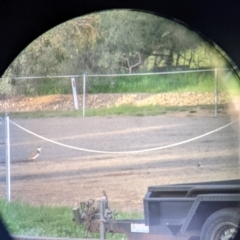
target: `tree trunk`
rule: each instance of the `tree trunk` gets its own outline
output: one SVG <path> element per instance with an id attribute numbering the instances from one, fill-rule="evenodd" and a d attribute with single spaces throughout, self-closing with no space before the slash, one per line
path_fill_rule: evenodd
<path id="1" fill-rule="evenodd" d="M 179 65 L 180 54 L 178 53 L 177 53 L 176 66 L 180 66 Z"/>
<path id="2" fill-rule="evenodd" d="M 173 45 L 170 50 L 169 54 L 166 60 L 166 65 L 169 66 L 173 66 L 173 59 L 174 61 L 173 54 L 173 47 L 174 49 Z"/>
<path id="3" fill-rule="evenodd" d="M 188 63 L 189 69 L 193 58 L 193 51 L 191 51 L 191 56 Z"/>
<path id="4" fill-rule="evenodd" d="M 138 57 L 138 62 L 132 65 L 131 65 L 129 60 L 127 57 L 126 59 L 129 71 L 129 74 L 133 73 L 132 72 L 132 70 L 133 68 L 138 66 L 142 64 L 142 60 L 140 55 L 141 54 L 137 53 Z"/>

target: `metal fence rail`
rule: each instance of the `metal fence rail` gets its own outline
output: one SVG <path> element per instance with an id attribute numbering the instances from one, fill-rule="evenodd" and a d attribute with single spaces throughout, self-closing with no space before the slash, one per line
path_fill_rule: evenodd
<path id="1" fill-rule="evenodd" d="M 78 88 L 79 93 L 77 94 L 82 94 L 82 115 L 85 116 L 86 108 L 86 98 L 88 81 L 91 76 L 91 78 L 114 77 L 119 77 L 123 76 L 128 77 L 140 76 L 161 75 L 171 75 L 189 73 L 212 72 L 214 76 L 214 101 L 215 108 L 214 113 L 216 117 L 218 113 L 218 99 L 219 85 L 218 80 L 219 76 L 218 72 L 221 71 L 231 71 L 231 69 L 223 68 L 213 68 L 211 69 L 189 70 L 177 71 L 155 72 L 147 73 L 143 73 L 121 74 L 92 74 L 74 75 L 70 75 L 42 76 L 35 76 L 4 78 L 0 78 L 0 80 L 8 79 L 17 80 L 31 80 L 38 79 L 67 79 L 71 80 L 75 82 L 75 78 L 76 79 L 82 80 L 80 88 Z M 75 98 L 74 104 L 76 109 L 78 109 L 78 106 L 76 106 L 76 96 L 72 96 Z M 70 87 L 70 82 L 69 85 Z M 82 93 L 79 92 L 81 91 Z"/>

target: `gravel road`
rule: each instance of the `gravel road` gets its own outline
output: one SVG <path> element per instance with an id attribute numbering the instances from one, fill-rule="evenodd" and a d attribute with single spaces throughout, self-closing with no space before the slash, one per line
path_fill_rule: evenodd
<path id="1" fill-rule="evenodd" d="M 90 197 L 100 197 L 103 189 L 107 190 L 110 199 L 118 209 L 142 209 L 142 199 L 149 185 L 154 185 L 174 183 L 232 179 L 239 178 L 238 139 L 238 123 L 234 124 L 212 134 L 185 144 L 161 150 L 134 154 L 106 154 L 81 151 L 63 147 L 38 138 L 22 130 L 11 124 L 11 162 L 12 192 L 13 198 L 19 198 L 34 204 L 44 203 L 51 204 L 73 205 L 82 200 L 86 200 Z M 210 116 L 198 116 L 162 115 L 151 117 L 107 117 L 73 118 L 27 119 L 11 119 L 16 123 L 27 129 L 52 140 L 68 145 L 92 150 L 122 152 L 149 149 L 180 142 L 193 138 L 228 124 L 231 120 L 226 116 L 221 116 L 217 118 Z M 0 195 L 4 195 L 5 183 L 4 156 L 5 152 L 4 145 L 0 145 Z M 42 155 L 34 162 L 28 161 L 28 156 L 38 146 L 42 146 Z M 4 124 L 0 124 L 0 143 L 4 141 Z M 200 160 L 203 164 L 200 168 L 196 166 Z"/>

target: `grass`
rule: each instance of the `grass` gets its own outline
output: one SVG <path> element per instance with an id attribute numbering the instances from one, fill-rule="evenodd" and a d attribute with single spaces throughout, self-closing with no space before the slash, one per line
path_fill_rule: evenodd
<path id="1" fill-rule="evenodd" d="M 174 74 L 159 75 L 127 76 L 105 77 L 92 77 L 86 76 L 86 91 L 88 94 L 109 93 L 152 93 L 175 92 L 214 92 L 215 86 L 214 70 L 209 72 L 198 72 Z M 28 79 L 24 81 L 17 81 L 13 87 L 12 92 L 15 92 L 20 95 L 31 96 L 42 96 L 54 94 L 72 94 L 71 83 L 69 79 L 57 79 L 47 78 L 42 80 L 36 79 Z M 240 89 L 239 80 L 235 75 L 231 76 L 225 72 L 221 71 L 218 71 L 218 90 L 223 91 L 227 89 L 233 94 L 240 94 Z M 83 81 L 82 76 L 76 79 L 77 92 L 82 95 L 83 89 Z"/>
<path id="2" fill-rule="evenodd" d="M 159 105 L 155 105 L 141 106 L 140 107 L 132 105 L 122 105 L 118 107 L 103 108 L 101 109 L 89 109 L 86 113 L 87 116 L 153 116 L 165 114 L 168 112 L 177 111 L 179 111 L 179 107 L 170 106 L 168 107 Z M 184 109 L 183 107 L 180 109 Z"/>
<path id="3" fill-rule="evenodd" d="M 185 106 L 180 107 L 176 106 L 148 105 L 144 106 L 124 105 L 122 105 L 118 107 L 102 108 L 98 109 L 86 109 L 86 113 L 84 114 L 88 117 L 99 116 L 103 117 L 106 116 L 153 116 L 165 114 L 171 112 L 182 112 L 187 111 L 193 107 Z M 9 113 L 9 117 L 12 118 L 42 118 L 65 117 L 82 117 L 82 110 L 67 110 L 65 111 L 46 111 L 24 112 L 13 112 Z"/>
<path id="4" fill-rule="evenodd" d="M 121 76 L 109 78 L 95 77 L 87 77 L 87 85 L 88 87 L 87 92 L 90 93 L 153 93 L 176 92 L 214 92 L 215 88 L 215 79 L 214 72 L 196 72 L 194 73 L 189 73 L 173 74 L 161 75 L 139 76 L 124 76 L 126 77 Z M 239 80 L 236 76 L 228 77 L 224 72 L 218 71 L 218 91 L 225 91 L 226 87 L 231 92 L 239 92 L 240 89 Z M 80 87 L 79 92 L 83 91 Z"/>
<path id="5" fill-rule="evenodd" d="M 151 93 L 174 92 L 187 92 L 191 91 L 198 92 L 214 91 L 215 84 L 214 77 L 214 72 L 197 72 L 193 73 L 172 74 L 162 75 L 125 76 L 107 77 L 86 77 L 86 89 L 88 94 L 105 93 Z M 47 78 L 40 81 L 39 79 L 30 79 L 23 82 L 19 81 L 14 86 L 17 93 L 27 96 L 36 96 L 34 95 L 42 96 L 52 94 L 71 94 L 72 92 L 71 84 L 69 79 L 55 79 Z M 82 93 L 83 79 L 81 78 L 76 78 L 77 91 L 80 95 Z M 220 83 L 219 87 L 222 88 Z"/>
<path id="6" fill-rule="evenodd" d="M 151 105 L 142 106 L 126 105 L 122 105 L 118 107 L 103 108 L 95 109 L 86 109 L 85 116 L 88 117 L 93 117 L 97 116 L 100 117 L 123 116 L 157 116 L 175 112 L 182 112 L 197 113 L 196 107 L 203 110 L 210 110 L 208 111 L 214 110 L 215 106 L 213 105 L 209 105 L 187 106 L 173 106 Z M 19 118 L 23 119 L 44 118 L 50 118 L 73 117 L 82 117 L 82 110 L 67 110 L 65 111 L 45 111 L 23 112 L 10 112 L 9 115 L 10 119 Z M 225 110 L 225 105 L 223 104 L 218 104 L 218 110 Z M 4 115 L 0 115 L 4 120 Z"/>
<path id="7" fill-rule="evenodd" d="M 15 201 L 8 203 L 4 200 L 0 199 L 0 210 L 1 216 L 7 227 L 10 233 L 14 235 L 31 236 L 63 237 L 80 238 L 85 238 L 85 229 L 81 226 L 76 225 L 72 220 L 73 216 L 71 208 L 63 206 L 57 206 L 53 207 L 47 206 L 31 206 L 30 204 L 24 203 L 20 201 Z M 142 219 L 142 214 L 134 212 L 132 213 L 119 213 L 118 219 Z M 112 235 L 110 234 L 107 238 L 116 239 L 121 239 L 125 236 L 122 234 L 116 234 Z M 91 237 L 95 238 L 99 238 L 99 234 L 91 234 Z"/>
<path id="8" fill-rule="evenodd" d="M 55 208 L 43 206 L 35 207 L 28 204 L 17 201 L 10 204 L 3 200 L 0 200 L 0 206 L 1 214 L 6 225 L 11 234 L 20 235 L 38 236 L 75 237 L 80 237 L 84 235 L 84 229 L 75 225 L 71 220 L 72 216 L 71 210 L 66 207 L 55 207 Z"/>
<path id="9" fill-rule="evenodd" d="M 151 93 L 174 92 L 178 92 L 195 91 L 200 92 L 213 91 L 214 87 L 214 76 L 212 72 L 203 72 L 201 73 L 189 73 L 177 74 L 161 75 L 139 76 L 128 76 L 122 77 L 124 76 L 102 78 L 92 77 L 87 77 L 88 93 Z"/>

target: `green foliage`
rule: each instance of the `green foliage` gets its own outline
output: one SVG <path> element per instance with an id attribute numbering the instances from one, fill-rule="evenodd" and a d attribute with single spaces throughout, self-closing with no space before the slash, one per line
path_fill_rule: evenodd
<path id="1" fill-rule="evenodd" d="M 214 71 L 210 71 L 208 72 L 199 72 L 175 74 L 157 75 L 118 76 L 116 77 L 100 77 L 86 76 L 86 90 L 87 94 L 109 93 L 107 94 L 116 93 L 153 93 L 176 92 L 215 92 L 215 82 Z M 48 78 L 44 79 L 29 79 L 16 81 L 9 92 L 13 95 L 38 96 L 57 94 L 72 94 L 71 82 L 69 78 Z M 222 71 L 218 71 L 218 91 L 228 91 L 232 94 L 236 94 L 239 93 L 239 81 L 235 76 L 227 77 L 229 73 L 225 73 Z M 76 79 L 77 90 L 78 94 L 82 94 L 83 88 L 83 81 L 82 76 Z M 5 86 L 10 83 L 5 82 Z"/>
<path id="2" fill-rule="evenodd" d="M 114 107 L 97 109 L 87 109 L 86 112 L 86 116 L 118 116 L 116 115 L 123 116 L 155 116 L 164 114 L 168 112 L 169 111 L 176 111 L 182 109 L 183 109 L 183 107 L 179 108 L 173 107 L 167 107 L 159 105 L 152 106 L 154 105 L 140 106 L 140 107 L 132 105 L 128 104 L 130 105 L 122 105 L 118 107 Z"/>
<path id="3" fill-rule="evenodd" d="M 36 90 L 38 93 L 38 95 L 43 95 L 60 94 L 71 94 L 72 92 L 71 83 L 69 79 L 65 80 L 67 79 L 45 79 L 39 83 Z"/>
<path id="4" fill-rule="evenodd" d="M 52 29 L 40 36 L 25 49 L 22 52 L 14 61 L 5 72 L 4 77 L 25 76 L 40 76 L 75 74 L 79 75 L 86 74 L 119 73 L 146 72 L 152 72 L 168 70 L 173 70 L 177 68 L 184 69 L 204 67 L 225 67 L 227 62 L 223 59 L 227 57 L 218 49 L 214 48 L 205 42 L 195 33 L 176 22 L 171 21 L 152 14 L 127 10 L 112 10 L 92 14 L 70 20 Z M 70 93 L 70 88 L 63 89 L 63 83 L 59 80 L 47 79 L 38 84 L 33 84 L 29 81 L 22 81 L 27 84 L 22 88 L 21 83 L 9 84 L 3 81 L 0 84 L 0 95 L 28 95 L 61 94 Z M 142 92 L 145 90 L 150 78 L 138 78 L 114 80 L 106 79 L 100 87 L 100 80 L 92 80 L 92 84 L 88 84 L 88 91 L 93 93 L 102 92 Z M 171 91 L 175 89 L 180 90 L 192 89 L 194 82 L 200 89 L 207 90 L 206 85 L 210 84 L 204 79 L 200 85 L 198 77 L 187 79 L 190 75 L 185 77 L 169 76 L 158 77 L 158 80 L 152 79 L 153 84 L 147 92 L 158 92 Z"/>
<path id="5" fill-rule="evenodd" d="M 214 52 L 214 56 L 221 58 L 219 54 L 202 41 L 199 36 L 185 27 L 175 22 L 147 13 L 125 10 L 112 10 L 88 15 L 68 21 L 52 29 L 40 36 L 20 54 L 7 70 L 4 76 L 16 76 L 70 74 L 97 73 L 113 73 L 145 71 L 147 70 L 156 71 L 159 67 L 166 66 L 175 66 L 184 65 L 190 67 L 213 66 L 212 55 L 207 53 Z M 200 52 L 199 47 L 207 50 Z M 208 62 L 204 66 L 203 62 Z"/>
<path id="6" fill-rule="evenodd" d="M 72 217 L 72 212 L 68 207 L 64 207 L 32 206 L 28 204 L 17 201 L 12 203 L 8 203 L 4 200 L 0 200 L 0 208 L 1 214 L 9 230 L 12 234 L 21 235 L 40 236 L 73 237 L 83 237 L 84 233 L 84 229 L 77 226 L 71 221 Z"/>
<path id="7" fill-rule="evenodd" d="M 141 12 L 122 10 L 116 10 L 103 12 L 99 14 L 101 21 L 98 27 L 101 38 L 96 47 L 97 53 L 101 55 L 98 62 L 94 65 L 100 64 L 101 71 L 110 72 L 127 72 L 146 71 L 148 63 L 148 59 L 151 57 L 155 60 L 151 65 L 150 70 L 156 70 L 162 66 L 166 66 L 179 65 L 174 63 L 174 57 L 177 53 L 178 58 L 185 58 L 182 53 L 196 48 L 202 43 L 201 39 L 195 34 L 179 24 L 151 14 Z"/>
<path id="8" fill-rule="evenodd" d="M 70 79 L 56 78 L 47 78 L 43 79 L 23 79 L 15 81 L 15 83 L 10 85 L 10 83 L 4 85 L 9 85 L 11 86 L 11 91 L 2 91 L 7 94 L 5 95 L 12 96 L 40 96 L 56 94 L 72 94 L 72 90 L 71 83 Z M 1 92 L 1 88 L 0 89 L 0 94 Z M 0 86 L 1 87 L 1 83 Z"/>
<path id="9" fill-rule="evenodd" d="M 0 96 L 11 96 L 12 94 L 12 90 L 13 92 L 12 86 L 10 82 L 10 79 L 1 79 L 0 82 Z"/>
<path id="10" fill-rule="evenodd" d="M 214 71 L 209 72 L 189 73 L 178 74 L 134 76 L 101 77 L 90 77 L 86 76 L 86 91 L 88 94 L 109 93 L 153 93 L 176 92 L 214 92 L 215 84 Z M 33 96 L 41 96 L 55 94 L 72 94 L 71 82 L 69 78 L 61 79 L 45 78 L 47 79 L 34 79 L 20 80 L 15 83 L 11 90 L 18 93 L 18 95 Z M 233 76 L 228 82 L 224 81 L 225 77 L 219 74 L 218 79 L 218 87 L 219 91 L 226 90 L 225 84 L 227 84 L 229 88 L 233 88 L 236 84 L 236 80 Z M 76 78 L 77 92 L 82 95 L 82 85 L 83 81 L 81 77 Z"/>
<path id="11" fill-rule="evenodd" d="M 73 216 L 71 208 L 63 206 L 43 206 L 45 205 L 37 206 L 31 206 L 30 204 L 24 203 L 20 201 L 15 201 L 11 203 L 8 203 L 4 200 L 0 200 L 0 212 L 3 219 L 10 233 L 15 235 L 32 236 L 64 237 L 77 238 L 85 238 L 85 230 L 83 226 L 79 226 L 75 224 L 72 220 Z M 142 214 L 135 212 L 131 213 L 127 212 L 127 213 L 120 212 L 118 218 L 121 219 L 138 219 L 142 218 Z M 112 235 L 108 235 L 108 239 L 121 239 L 125 236 L 121 234 L 116 234 Z M 91 234 L 92 237 L 99 238 L 99 234 Z"/>
<path id="12" fill-rule="evenodd" d="M 5 72 L 4 77 L 20 76 L 53 75 L 63 73 L 62 69 L 66 70 L 64 67 L 68 62 L 72 60 L 74 55 L 79 55 L 83 49 L 91 50 L 91 48 L 94 44 L 98 35 L 96 25 L 99 21 L 98 14 L 90 15 L 68 21 L 52 29 L 40 36 L 21 52 L 18 56 Z"/>
<path id="13" fill-rule="evenodd" d="M 213 72 L 202 72 L 200 73 L 191 73 L 179 74 L 159 75 L 135 76 L 102 77 L 87 77 L 87 92 L 90 93 L 151 93 L 174 92 L 186 92 L 190 91 L 199 92 L 213 92 L 215 85 Z"/>

